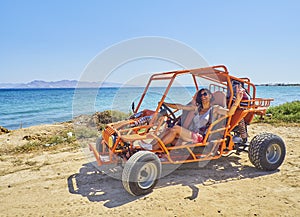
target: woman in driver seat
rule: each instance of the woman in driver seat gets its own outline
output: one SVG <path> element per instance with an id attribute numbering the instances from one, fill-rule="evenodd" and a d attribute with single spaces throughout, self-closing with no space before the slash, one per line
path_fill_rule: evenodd
<path id="1" fill-rule="evenodd" d="M 211 109 L 214 108 L 212 111 L 222 115 L 233 115 L 239 104 L 242 99 L 244 93 L 244 89 L 240 89 L 237 87 L 236 93 L 237 93 L 235 102 L 229 110 L 220 106 L 212 105 L 213 97 L 212 93 L 208 89 L 204 88 L 197 92 L 196 99 L 195 98 L 196 104 L 186 105 L 178 104 L 164 103 L 168 106 L 172 108 L 186 110 L 191 111 L 195 111 L 195 115 L 192 122 L 188 128 L 188 129 L 178 125 L 168 129 L 163 135 L 161 139 L 164 144 L 169 144 L 173 142 L 177 137 L 187 142 L 199 143 L 202 142 L 205 132 L 209 124 L 210 117 L 211 113 Z M 153 147 L 154 150 L 159 149 L 159 145 L 155 144 Z"/>

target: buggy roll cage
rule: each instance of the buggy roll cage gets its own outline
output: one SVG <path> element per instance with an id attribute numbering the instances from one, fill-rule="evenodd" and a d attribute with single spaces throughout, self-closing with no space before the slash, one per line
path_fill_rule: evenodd
<path id="1" fill-rule="evenodd" d="M 166 154 L 167 161 L 161 163 L 171 163 L 176 164 L 193 162 L 220 158 L 223 154 L 227 154 L 235 148 L 235 144 L 231 133 L 243 118 L 248 125 L 251 122 L 255 114 L 264 115 L 268 106 L 273 99 L 268 99 L 256 98 L 256 88 L 254 84 L 250 82 L 250 78 L 239 78 L 229 75 L 227 68 L 223 65 L 218 65 L 209 67 L 184 70 L 180 70 L 168 72 L 156 73 L 151 76 L 146 86 L 136 107 L 133 111 L 134 113 L 138 112 L 152 82 L 156 80 L 170 80 L 161 98 L 149 124 L 135 127 L 128 129 L 123 129 L 123 127 L 132 124 L 135 120 L 125 120 L 121 122 L 108 124 L 102 133 L 103 143 L 102 151 L 95 150 L 91 145 L 90 148 L 93 151 L 99 166 L 103 164 L 109 164 L 117 161 L 117 155 L 122 155 L 127 148 L 130 153 L 135 150 L 133 143 L 137 140 L 142 141 L 151 138 L 156 140 L 160 146 L 160 150 L 152 150 L 151 152 Z M 159 112 L 176 77 L 187 74 L 191 74 L 196 90 L 199 91 L 199 85 L 196 78 L 202 78 L 214 82 L 208 86 L 212 92 L 219 91 L 223 91 L 227 97 L 227 108 L 231 107 L 234 101 L 234 93 L 232 81 L 237 81 L 243 84 L 244 89 L 249 93 L 251 99 L 241 100 L 243 102 L 232 116 L 223 116 L 212 122 L 209 126 L 202 142 L 194 144 L 186 143 L 168 147 L 164 144 L 157 134 L 159 128 L 162 123 L 156 125 L 156 129 L 153 129 L 159 118 Z M 185 155 L 182 159 L 176 159 L 169 153 L 174 150 L 183 150 L 189 155 L 188 159 Z M 204 154 L 195 152 L 194 149 L 198 147 L 205 147 L 209 145 L 209 152 Z M 109 155 L 109 161 L 102 161 L 100 155 Z M 116 141 L 111 140 L 112 135 L 117 135 Z M 106 146 L 110 149 L 105 152 Z M 218 133 L 219 137 L 214 136 Z"/>
<path id="2" fill-rule="evenodd" d="M 226 66 L 222 65 L 215 66 L 185 70 L 180 70 L 167 72 L 157 73 L 153 74 L 150 78 L 142 94 L 138 104 L 136 108 L 134 109 L 134 113 L 137 113 L 148 90 L 152 82 L 156 80 L 170 80 L 170 81 L 157 107 L 156 114 L 162 105 L 176 77 L 185 74 L 191 74 L 196 89 L 198 92 L 199 88 L 196 77 L 200 77 L 207 80 L 220 84 L 221 85 L 210 84 L 209 89 L 213 92 L 220 90 L 224 92 L 226 91 L 228 96 L 227 101 L 227 107 L 230 108 L 233 103 L 234 99 L 234 92 L 233 88 L 231 84 L 232 81 L 237 81 L 243 84 L 243 86 L 250 95 L 251 99 L 241 101 L 244 103 L 244 108 L 251 109 L 251 112 L 257 114 L 264 115 L 268 106 L 270 106 L 270 102 L 274 99 L 268 99 L 256 98 L 256 88 L 254 84 L 250 82 L 250 78 L 239 78 L 229 75 L 229 73 Z M 248 122 L 251 122 L 252 118 L 248 116 Z M 152 120 L 155 121 L 155 119 Z"/>

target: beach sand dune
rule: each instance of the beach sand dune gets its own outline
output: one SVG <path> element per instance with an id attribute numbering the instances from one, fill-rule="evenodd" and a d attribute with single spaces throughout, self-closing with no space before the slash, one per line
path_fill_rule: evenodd
<path id="1" fill-rule="evenodd" d="M 120 180 L 113 179 L 109 176 L 98 171 L 90 160 L 81 149 L 62 151 L 43 152 L 38 154 L 31 153 L 15 154 L 2 154 L 0 160 L 1 169 L 0 178 L 0 216 L 174 216 L 298 216 L 300 212 L 300 132 L 299 127 L 277 127 L 266 124 L 254 124 L 249 127 L 250 138 L 261 132 L 271 132 L 280 136 L 284 139 L 287 147 L 286 159 L 278 171 L 268 172 L 255 169 L 251 164 L 246 153 L 224 157 L 216 161 L 212 161 L 205 165 L 193 164 L 184 164 L 166 176 L 161 178 L 153 192 L 145 196 L 135 197 L 128 194 L 124 189 Z M 54 125 L 50 127 L 44 126 L 28 128 L 5 134 L 0 136 L 1 144 L 16 144 L 27 134 L 38 131 L 46 133 L 54 129 L 67 127 L 60 125 Z M 164 170 L 167 174 L 175 168 L 164 166 Z"/>

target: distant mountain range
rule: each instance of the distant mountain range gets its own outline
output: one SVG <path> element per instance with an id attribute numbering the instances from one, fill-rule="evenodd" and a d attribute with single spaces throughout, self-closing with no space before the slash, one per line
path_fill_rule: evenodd
<path id="1" fill-rule="evenodd" d="M 28 83 L 0 83 L 0 88 L 2 89 L 15 88 L 62 88 L 74 88 L 78 87 L 83 88 L 90 88 L 109 87 L 119 87 L 123 86 L 123 85 L 119 83 L 107 82 L 83 82 L 75 80 L 68 80 L 54 81 L 48 82 L 40 80 L 35 80 Z"/>
<path id="2" fill-rule="evenodd" d="M 77 88 L 75 87 L 84 88 L 90 88 L 109 87 L 121 87 L 124 85 L 123 84 L 111 82 L 83 82 L 75 80 L 64 80 L 47 82 L 42 80 L 35 80 L 28 83 L 0 83 L 0 89 L 19 88 L 19 89 L 26 88 Z M 299 82 L 294 84 L 278 83 L 271 83 L 269 84 L 256 84 L 256 86 L 300 86 Z M 127 87 L 133 87 L 135 86 L 125 85 Z"/>

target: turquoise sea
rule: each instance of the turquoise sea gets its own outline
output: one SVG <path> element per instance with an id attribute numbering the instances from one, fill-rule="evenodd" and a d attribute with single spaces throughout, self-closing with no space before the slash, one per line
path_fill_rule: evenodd
<path id="1" fill-rule="evenodd" d="M 48 123 L 48 124 L 70 120 L 75 116 L 82 114 L 88 114 L 109 109 L 118 110 L 125 112 L 131 111 L 131 104 L 134 100 L 136 106 L 144 88 L 111 88 L 89 89 L 0 89 L 0 125 L 10 129 L 14 129 Z M 300 87 L 294 86 L 257 86 L 257 97 L 274 98 L 273 106 L 292 101 L 300 100 Z M 191 88 L 174 87 L 170 92 L 166 101 L 185 103 L 189 102 L 195 90 Z M 157 87 L 150 90 L 151 94 L 146 98 L 142 108 L 152 109 L 156 107 L 157 103 L 160 98 L 160 94 L 165 89 Z"/>

